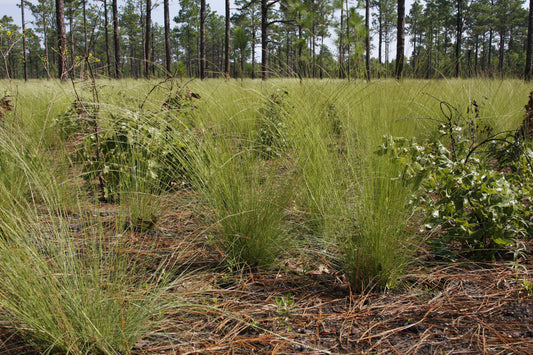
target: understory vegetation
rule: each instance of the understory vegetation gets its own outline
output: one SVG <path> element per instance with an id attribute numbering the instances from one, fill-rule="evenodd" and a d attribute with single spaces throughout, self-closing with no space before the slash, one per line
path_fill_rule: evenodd
<path id="1" fill-rule="evenodd" d="M 339 81 L 172 81 L 99 81 L 64 83 L 52 81 L 0 82 L 0 88 L 14 87 L 0 102 L 0 313 L 7 324 L 38 350 L 53 353 L 127 353 L 164 320 L 166 312 L 191 308 L 189 296 L 178 291 L 193 272 L 206 272 L 189 267 L 204 255 L 185 241 L 169 253 L 158 250 L 158 224 L 167 211 L 174 208 L 173 198 L 184 191 L 193 194 L 206 245 L 219 251 L 218 267 L 230 273 L 282 270 L 295 262 L 302 273 L 321 265 L 341 276 L 355 293 L 401 289 L 405 273 L 418 261 L 418 251 L 427 249 L 434 260 L 451 263 L 468 260 L 509 260 L 516 269 L 523 258 L 533 227 L 533 101 L 528 102 L 530 87 L 519 81 L 463 80 L 441 81 L 376 81 L 371 84 Z M 290 295 L 278 300 L 284 320 L 292 303 Z M 200 302 L 193 305 L 196 312 L 211 308 Z M 530 291 L 530 281 L 524 277 L 521 284 Z"/>

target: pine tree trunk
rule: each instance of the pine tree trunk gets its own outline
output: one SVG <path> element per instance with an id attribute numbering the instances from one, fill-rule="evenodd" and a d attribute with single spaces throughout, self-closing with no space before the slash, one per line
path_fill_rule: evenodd
<path id="1" fill-rule="evenodd" d="M 341 4 L 340 24 L 339 39 L 339 78 L 344 78 L 344 59 L 343 55 L 344 49 L 343 37 L 344 25 L 344 12 L 343 14 L 344 7 L 342 3 Z"/>
<path id="2" fill-rule="evenodd" d="M 347 49 L 347 64 L 346 73 L 348 80 L 349 82 L 351 78 L 350 53 L 350 42 L 349 24 L 351 21 L 350 17 L 348 17 L 349 11 L 349 5 L 348 0 L 345 1 L 347 17 L 346 22 L 347 22 L 346 29 Z"/>
<path id="3" fill-rule="evenodd" d="M 76 75 L 76 58 L 74 54 L 75 53 L 74 36 L 74 16 L 73 1 L 69 1 L 69 6 L 68 10 L 69 16 L 69 24 L 70 38 L 70 42 L 71 62 L 70 62 L 72 69 L 72 76 L 75 77 Z"/>
<path id="4" fill-rule="evenodd" d="M 201 0 L 200 21 L 200 77 L 202 80 L 206 79 L 206 0 Z"/>
<path id="5" fill-rule="evenodd" d="M 379 64 L 382 64 L 382 56 L 383 36 L 383 24 L 381 2 L 379 3 L 378 16 L 378 60 Z"/>
<path id="6" fill-rule="evenodd" d="M 370 54 L 370 0 L 366 0 L 365 5 L 365 26 L 366 30 L 365 41 L 366 53 L 365 57 L 366 71 L 366 78 L 369 82 L 371 79 Z"/>
<path id="7" fill-rule="evenodd" d="M 58 39 L 58 69 L 57 74 L 61 81 L 67 80 L 68 75 L 67 70 L 67 51 L 65 23 L 64 4 L 63 0 L 56 0 L 56 28 Z"/>
<path id="8" fill-rule="evenodd" d="M 457 8 L 456 31 L 456 37 L 455 60 L 455 78 L 459 77 L 460 73 L 460 59 L 461 55 L 462 35 L 463 28 L 462 21 L 462 0 L 457 0 Z"/>
<path id="9" fill-rule="evenodd" d="M 119 36 L 118 15 L 118 11 L 117 0 L 112 0 L 113 23 L 114 32 L 113 36 L 114 40 L 114 64 L 115 78 L 121 78 L 120 63 L 120 47 Z"/>
<path id="10" fill-rule="evenodd" d="M 398 16 L 397 25 L 397 44 L 396 67 L 396 71 L 395 75 L 397 80 L 401 80 L 403 73 L 404 61 L 405 39 L 405 0 L 398 0 L 398 5 L 397 12 Z"/>
<path id="11" fill-rule="evenodd" d="M 230 52 L 230 1 L 226 0 L 225 15 L 225 51 L 224 60 L 225 76 L 228 80 L 230 76 L 230 56 L 229 58 Z M 241 64 L 243 68 L 241 76 L 242 74 L 243 76 L 244 68 L 243 60 L 241 60 Z"/>
<path id="12" fill-rule="evenodd" d="M 261 0 L 261 46 L 262 52 L 261 59 L 262 57 L 261 70 L 262 77 L 263 81 L 268 79 L 268 69 L 269 71 L 268 58 L 269 55 L 268 50 L 268 7 L 267 0 Z"/>
<path id="13" fill-rule="evenodd" d="M 164 16 L 165 38 L 165 52 L 166 66 L 167 76 L 171 76 L 172 74 L 171 61 L 171 54 L 170 31 L 170 23 L 169 4 L 169 0 L 164 0 Z"/>
<path id="14" fill-rule="evenodd" d="M 253 27 L 252 40 L 252 67 L 251 78 L 254 79 L 256 78 L 255 69 L 256 65 L 255 60 L 255 56 L 256 50 L 255 52 L 256 38 L 256 27 L 254 23 Z"/>
<path id="15" fill-rule="evenodd" d="M 87 23 L 86 10 L 86 6 L 87 0 L 83 0 L 83 19 L 84 37 L 84 55 L 87 56 L 88 56 L 88 49 L 87 30 Z"/>
<path id="16" fill-rule="evenodd" d="M 151 56 L 151 13 L 152 4 L 151 0 L 146 0 L 146 5 L 145 36 L 145 73 L 144 71 L 145 78 L 150 78 Z"/>
<path id="17" fill-rule="evenodd" d="M 43 24 L 44 41 L 45 53 L 45 58 L 46 60 L 45 67 L 47 79 L 48 81 L 50 78 L 50 64 L 49 50 L 48 37 L 48 32 L 46 24 L 46 20 L 43 12 L 43 20 L 42 18 Z"/>

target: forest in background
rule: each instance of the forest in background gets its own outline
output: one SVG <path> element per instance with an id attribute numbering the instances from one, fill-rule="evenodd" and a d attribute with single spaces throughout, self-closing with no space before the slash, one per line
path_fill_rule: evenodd
<path id="1" fill-rule="evenodd" d="M 365 79 L 389 77 L 437 78 L 442 77 L 531 77 L 531 16 L 522 0 L 415 0 L 406 14 L 404 0 L 285 0 L 236 0 L 232 9 L 227 1 L 224 16 L 214 12 L 204 0 L 181 0 L 171 7 L 168 1 L 138 0 L 20 0 L 23 24 L 17 24 L 6 14 L 0 20 L 1 78 L 63 78 L 93 75 L 115 78 L 126 77 L 232 77 L 267 78 L 271 76 L 309 78 L 358 78 Z M 157 6 L 164 6 L 164 25 L 153 22 L 152 10 Z M 405 40 L 409 42 L 407 53 Z"/>

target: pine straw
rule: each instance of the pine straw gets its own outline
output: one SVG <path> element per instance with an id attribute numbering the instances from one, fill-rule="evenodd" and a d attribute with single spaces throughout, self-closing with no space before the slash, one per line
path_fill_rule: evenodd
<path id="1" fill-rule="evenodd" d="M 202 253 L 195 259 L 198 268 L 192 281 L 175 289 L 178 295 L 187 295 L 188 304 L 165 315 L 162 327 L 139 342 L 133 352 L 141 354 L 167 353 L 192 354 L 322 354 L 356 353 L 417 354 L 439 353 L 470 354 L 478 353 L 497 354 L 501 353 L 526 354 L 533 353 L 533 297 L 526 292 L 521 281 L 525 278 L 530 281 L 533 270 L 531 254 L 517 276 L 507 262 L 483 264 L 421 264 L 405 277 L 403 290 L 388 293 L 370 291 L 363 294 L 352 294 L 342 275 L 332 272 L 322 265 L 313 265 L 311 271 L 304 273 L 297 260 L 274 272 L 254 272 L 245 269 L 236 274 L 228 274 L 217 262 L 221 257 L 221 251 L 206 243 L 196 211 L 180 221 L 195 230 L 190 235 L 199 245 L 195 249 Z M 295 303 L 284 310 L 281 301 L 289 295 Z M 183 217 L 184 211 L 179 208 L 174 212 Z"/>
<path id="2" fill-rule="evenodd" d="M 185 270 L 192 275 L 166 295 L 169 301 L 176 301 L 179 305 L 165 314 L 159 328 L 137 342 L 132 354 L 346 354 L 350 353 L 417 354 L 449 353 L 458 354 L 533 354 L 533 297 L 526 293 L 521 280 L 525 278 L 532 282 L 533 266 L 531 255 L 522 263 L 525 267 L 517 276 L 506 262 L 484 264 L 435 264 L 423 263 L 406 276 L 403 290 L 384 293 L 371 290 L 363 294 L 352 294 L 342 275 L 332 272 L 323 265 L 313 265 L 308 273 L 289 263 L 278 271 L 258 272 L 243 270 L 239 273 L 228 274 L 220 262 L 223 253 L 209 242 L 204 221 L 206 211 L 199 208 L 194 195 L 188 194 L 172 201 L 174 207 L 159 221 L 156 230 L 144 235 L 131 234 L 129 245 L 132 257 L 149 259 L 155 263 L 175 254 L 185 243 L 189 243 L 190 254 L 181 254 L 182 259 L 191 261 Z M 0 353 L 31 353 L 15 331 L 7 325 L 0 325 Z M 284 309 L 280 302 L 289 296 L 295 303 Z"/>
<path id="3" fill-rule="evenodd" d="M 408 354 L 447 353 L 502 353 L 527 354 L 533 352 L 533 305 L 531 296 L 526 297 L 507 266 L 495 264 L 481 267 L 473 265 L 455 266 L 437 266 L 425 274 L 421 268 L 420 273 L 409 277 L 415 283 L 408 291 L 393 293 L 370 292 L 362 295 L 350 295 L 348 288 L 333 275 L 327 274 L 315 276 L 290 273 L 266 273 L 250 275 L 246 278 L 234 278 L 235 284 L 230 286 L 222 274 L 207 275 L 196 281 L 206 289 L 195 296 L 204 306 L 187 307 L 166 315 L 166 325 L 138 344 L 137 352 L 142 354 L 171 352 L 183 354 L 244 354 L 257 353 L 282 354 L 357 353 L 364 352 Z M 275 301 L 290 294 L 296 305 L 285 315 Z"/>

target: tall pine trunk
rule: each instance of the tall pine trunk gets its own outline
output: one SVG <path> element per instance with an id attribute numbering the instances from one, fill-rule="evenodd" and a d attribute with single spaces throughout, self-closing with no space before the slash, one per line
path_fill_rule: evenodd
<path id="1" fill-rule="evenodd" d="M 76 61 L 74 53 L 75 53 L 74 34 L 74 17 L 73 0 L 68 1 L 69 26 L 70 38 L 70 47 L 71 59 L 70 63 L 72 72 L 72 76 L 75 77 L 76 73 Z"/>
<path id="2" fill-rule="evenodd" d="M 166 66 L 167 76 L 168 76 L 172 75 L 171 60 L 171 54 L 170 31 L 170 25 L 169 4 L 169 0 L 164 0 L 164 16 L 165 38 L 165 52 Z"/>
<path id="3" fill-rule="evenodd" d="M 49 67 L 50 61 L 49 50 L 48 29 L 46 24 L 46 20 L 44 12 L 43 13 L 43 18 L 42 16 L 44 38 L 45 60 L 46 58 L 45 67 L 47 79 L 48 81 L 50 78 L 50 65 Z"/>
<path id="4" fill-rule="evenodd" d="M 206 79 L 206 0 L 201 0 L 200 19 L 200 77 L 202 80 Z"/>
<path id="5" fill-rule="evenodd" d="M 145 25 L 146 23 L 145 32 L 145 70 L 144 74 L 146 78 L 150 78 L 151 58 L 151 49 L 152 51 L 151 44 L 151 12 L 152 4 L 151 0 L 146 0 L 146 20 Z"/>
<path id="6" fill-rule="evenodd" d="M 58 61 L 57 72 L 58 78 L 63 81 L 66 80 L 68 75 L 67 70 L 67 49 L 65 23 L 64 4 L 63 0 L 56 0 L 56 28 L 58 39 Z"/>
<path id="7" fill-rule="evenodd" d="M 369 82 L 371 79 L 370 55 L 370 0 L 366 0 L 365 5 L 365 27 L 366 31 L 365 38 L 365 43 L 366 53 L 365 57 L 366 73 L 366 77 Z"/>
<path id="8" fill-rule="evenodd" d="M 120 63 L 120 45 L 119 36 L 118 15 L 118 11 L 117 0 L 112 0 L 113 23 L 114 32 L 113 36 L 114 40 L 114 64 L 115 78 L 121 78 Z"/>
<path id="9" fill-rule="evenodd" d="M 463 28 L 462 21 L 463 23 L 462 16 L 462 0 L 457 0 L 457 8 L 456 31 L 456 36 L 455 59 L 455 72 L 454 74 L 456 78 L 460 76 L 460 63 L 461 55 L 462 35 Z"/>
<path id="10" fill-rule="evenodd" d="M 398 16 L 397 21 L 397 43 L 396 66 L 396 70 L 395 75 L 397 80 L 401 80 L 403 73 L 404 61 L 405 39 L 405 0 L 398 0 L 398 4 L 397 13 Z"/>
<path id="11" fill-rule="evenodd" d="M 262 79 L 267 80 L 269 75 L 268 74 L 269 67 L 268 60 L 269 55 L 268 50 L 268 7 L 267 0 L 261 0 L 261 47 L 262 51 L 261 59 L 262 57 L 261 69 Z"/>
<path id="12" fill-rule="evenodd" d="M 344 33 L 344 6 L 342 2 L 341 3 L 340 25 L 339 38 L 339 78 L 344 78 L 344 59 L 343 55 L 344 49 L 343 37 Z"/>
<path id="13" fill-rule="evenodd" d="M 86 6 L 87 0 L 83 0 L 83 18 L 84 38 L 84 55 L 87 56 L 88 56 L 88 48 L 87 29 L 87 25 Z"/>
<path id="14" fill-rule="evenodd" d="M 347 53 L 347 63 L 346 74 L 348 78 L 349 82 L 351 78 L 350 53 L 350 47 L 351 43 L 350 38 L 350 33 L 349 31 L 350 27 L 349 25 L 351 21 L 349 10 L 349 5 L 348 0 L 345 1 L 347 17 L 346 21 L 347 25 L 346 25 Z"/>
<path id="15" fill-rule="evenodd" d="M 489 30 L 488 51 L 487 68 L 488 74 L 491 78 L 492 76 L 492 62 L 491 64 L 492 58 L 492 50 L 493 34 L 493 30 L 492 17 L 490 20 L 489 26 Z M 494 0 L 491 0 L 491 11 L 493 10 L 494 6 Z"/>

